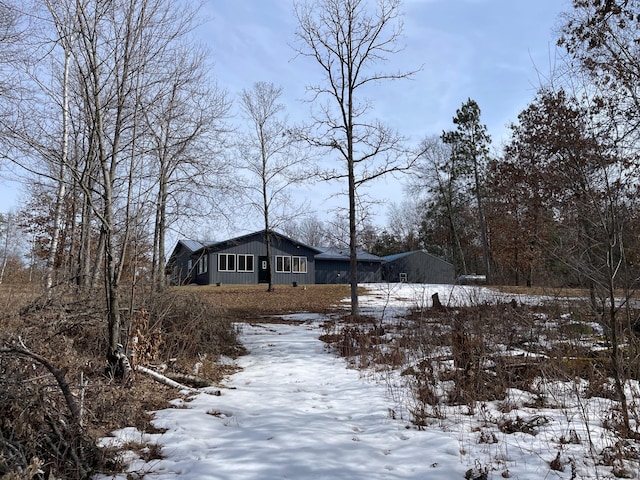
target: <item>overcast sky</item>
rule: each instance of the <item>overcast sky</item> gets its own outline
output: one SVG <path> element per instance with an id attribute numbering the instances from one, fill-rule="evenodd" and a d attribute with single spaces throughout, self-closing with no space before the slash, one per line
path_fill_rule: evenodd
<path id="1" fill-rule="evenodd" d="M 531 100 L 537 88 L 553 68 L 555 56 L 555 28 L 560 13 L 570 7 L 569 0 L 405 0 L 403 7 L 405 49 L 388 60 L 389 71 L 422 69 L 410 79 L 377 84 L 373 101 L 376 115 L 388 125 L 395 128 L 414 145 L 427 135 L 439 134 L 445 129 L 452 129 L 452 118 L 462 103 L 471 97 L 479 104 L 495 148 L 499 148 L 506 134 L 506 127 Z M 283 88 L 282 100 L 292 121 L 300 121 L 308 117 L 309 105 L 300 101 L 305 98 L 305 87 L 322 79 L 318 66 L 304 58 L 295 58 L 294 50 L 296 23 L 291 0 L 205 0 L 203 16 L 210 20 L 198 30 L 199 38 L 210 47 L 216 79 L 233 96 L 258 81 L 269 81 Z M 378 191 L 382 200 L 400 201 L 402 194 L 401 181 L 389 178 Z M 0 212 L 15 207 L 16 190 L 5 186 L 0 195 Z M 332 186 L 325 185 L 314 189 L 314 201 L 317 205 L 319 191 L 324 196 L 330 195 Z"/>

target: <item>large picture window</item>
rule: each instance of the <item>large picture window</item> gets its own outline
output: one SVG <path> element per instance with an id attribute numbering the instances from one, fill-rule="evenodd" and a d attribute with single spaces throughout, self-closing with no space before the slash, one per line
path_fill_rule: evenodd
<path id="1" fill-rule="evenodd" d="M 287 256 L 276 256 L 276 272 L 281 273 L 290 273 L 291 271 L 291 257 Z"/>
<path id="2" fill-rule="evenodd" d="M 307 261 L 306 257 L 277 256 L 276 257 L 276 273 L 307 273 Z"/>
<path id="3" fill-rule="evenodd" d="M 292 257 L 292 271 L 295 273 L 307 273 L 307 261 L 306 257 Z"/>
<path id="4" fill-rule="evenodd" d="M 254 255 L 237 254 L 237 272 L 254 272 Z"/>
<path id="5" fill-rule="evenodd" d="M 220 253 L 222 254 L 218 254 L 218 271 L 236 271 L 236 254 L 226 254 Z"/>

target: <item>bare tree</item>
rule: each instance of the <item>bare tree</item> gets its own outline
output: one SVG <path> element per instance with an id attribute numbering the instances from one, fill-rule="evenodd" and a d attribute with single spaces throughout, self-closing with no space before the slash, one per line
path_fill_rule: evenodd
<path id="1" fill-rule="evenodd" d="M 460 176 L 460 169 L 457 159 L 453 154 L 451 145 L 443 142 L 441 138 L 436 136 L 432 136 L 424 139 L 419 147 L 420 153 L 411 178 L 408 184 L 408 192 L 425 195 L 432 211 L 437 212 L 439 217 L 443 218 L 446 225 L 449 255 L 458 270 L 464 274 L 468 273 L 466 254 L 463 248 L 461 237 L 462 228 L 460 211 L 464 202 L 464 188 Z"/>
<path id="2" fill-rule="evenodd" d="M 315 216 L 307 216 L 300 219 L 294 220 L 288 223 L 282 227 L 283 233 L 310 246 L 320 247 L 321 246 L 327 246 L 331 244 L 331 239 L 326 224 Z"/>
<path id="3" fill-rule="evenodd" d="M 145 150 L 149 158 L 149 173 L 151 189 L 155 189 L 152 268 L 152 284 L 157 290 L 164 286 L 165 247 L 167 228 L 173 210 L 187 211 L 191 197 L 184 194 L 193 191 L 199 191 L 206 195 L 206 190 L 211 188 L 215 178 L 220 178 L 224 173 L 219 147 L 224 141 L 224 135 L 227 129 L 224 122 L 230 106 L 226 92 L 215 85 L 208 76 L 205 52 L 191 44 L 178 44 L 172 51 L 171 59 L 165 62 L 164 82 L 155 82 L 146 94 L 141 107 L 144 118 L 144 134 L 148 138 Z"/>
<path id="4" fill-rule="evenodd" d="M 321 83 L 308 87 L 316 109 L 313 114 L 314 123 L 308 139 L 311 144 L 334 151 L 342 166 L 322 172 L 321 178 L 346 180 L 348 193 L 351 305 L 351 315 L 359 316 L 357 281 L 357 191 L 361 186 L 389 173 L 406 169 L 411 163 L 402 148 L 401 138 L 395 131 L 369 116 L 370 104 L 363 94 L 366 89 L 381 81 L 407 78 L 413 73 L 382 73 L 377 70 L 379 64 L 398 51 L 402 25 L 399 19 L 400 0 L 380 0 L 374 9 L 367 0 L 323 0 L 318 2 L 296 3 L 295 10 L 298 22 L 297 38 L 301 42 L 297 50 L 299 55 L 313 59 L 318 65 L 323 75 Z"/>
<path id="5" fill-rule="evenodd" d="M 627 146 L 632 145 L 637 137 L 640 126 L 640 43 L 638 39 L 638 31 L 640 27 L 640 0 L 573 0 L 573 9 L 565 12 L 559 45 L 565 47 L 571 59 L 576 60 L 570 65 L 571 77 L 579 77 L 581 73 L 586 73 L 590 79 L 604 94 L 600 96 L 600 101 L 607 102 L 612 111 L 616 109 L 620 122 L 619 128 L 625 126 L 625 130 L 631 134 Z"/>
<path id="6" fill-rule="evenodd" d="M 108 4 L 74 2 L 58 8 L 70 12 L 74 23 L 71 53 L 81 115 L 74 119 L 82 128 L 83 138 L 78 150 L 85 163 L 93 165 L 92 169 L 78 168 L 80 164 L 69 164 L 70 173 L 84 191 L 88 207 L 100 230 L 96 260 L 101 260 L 104 279 L 109 339 L 107 357 L 110 363 L 121 371 L 127 369 L 123 351 L 124 343 L 120 305 L 122 272 L 128 258 L 136 252 L 129 251 L 145 214 L 146 193 L 138 183 L 144 172 L 143 106 L 153 98 L 150 93 L 159 82 L 168 81 L 165 72 L 175 50 L 169 48 L 190 32 L 196 11 L 165 0 L 123 1 Z M 93 174 L 92 185 L 88 184 L 83 178 L 87 171 Z M 53 15 L 52 22 L 57 23 L 59 16 Z"/>
<path id="7" fill-rule="evenodd" d="M 419 228 L 421 221 L 421 213 L 424 209 L 424 202 L 420 199 L 413 198 L 404 200 L 401 204 L 393 203 L 389 205 L 387 217 L 388 219 L 387 224 L 389 232 L 392 236 L 400 240 L 403 250 L 404 251 L 416 250 L 424 247 L 419 238 Z"/>
<path id="8" fill-rule="evenodd" d="M 19 234 L 15 213 L 10 212 L 6 214 L 0 214 L 0 284 L 3 283 L 9 261 L 12 255 L 15 255 L 16 242 Z"/>
<path id="9" fill-rule="evenodd" d="M 58 244 L 62 227 L 63 207 L 66 193 L 67 171 L 69 160 L 69 82 L 72 43 L 71 43 L 75 24 L 67 18 L 60 18 L 51 2 L 47 0 L 46 4 L 53 19 L 58 35 L 58 41 L 63 51 L 63 66 L 61 100 L 61 117 L 60 156 L 57 163 L 58 169 L 56 177 L 57 184 L 56 205 L 53 220 L 53 229 L 49 254 L 47 260 L 44 285 L 46 298 L 50 300 L 53 294 L 53 286 L 55 259 L 58 252 Z M 70 12 L 62 12 L 66 15 Z"/>
<path id="10" fill-rule="evenodd" d="M 289 201 L 289 191 L 291 186 L 302 181 L 306 176 L 302 169 L 308 158 L 300 147 L 298 137 L 293 135 L 284 115 L 284 105 L 279 102 L 282 92 L 281 88 L 266 82 L 256 82 L 251 90 L 243 90 L 240 97 L 240 106 L 244 117 L 249 123 L 252 132 L 242 136 L 238 149 L 243 163 L 239 166 L 250 175 L 243 183 L 242 188 L 252 208 L 259 212 L 263 222 L 266 248 L 267 268 L 269 274 L 268 291 L 272 291 L 274 274 L 271 255 L 271 233 L 273 229 L 294 219 L 302 214 L 304 205 Z"/>
<path id="11" fill-rule="evenodd" d="M 17 46 L 19 38 L 19 33 L 17 29 L 18 17 L 17 11 L 10 4 L 0 1 L 0 101 L 0 117 L 7 115 L 10 110 L 10 105 L 4 100 L 14 92 L 16 84 L 13 72 L 12 63 L 17 53 Z"/>

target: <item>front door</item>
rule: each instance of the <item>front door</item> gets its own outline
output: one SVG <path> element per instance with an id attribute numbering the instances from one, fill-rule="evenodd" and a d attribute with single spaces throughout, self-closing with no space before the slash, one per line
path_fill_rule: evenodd
<path id="1" fill-rule="evenodd" d="M 258 281 L 260 283 L 269 283 L 269 273 L 267 257 L 265 256 L 259 256 Z"/>

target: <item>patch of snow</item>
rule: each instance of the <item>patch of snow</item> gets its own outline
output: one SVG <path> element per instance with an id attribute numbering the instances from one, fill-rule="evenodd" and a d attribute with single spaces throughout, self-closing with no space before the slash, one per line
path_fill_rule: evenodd
<path id="1" fill-rule="evenodd" d="M 571 382 L 541 383 L 537 394 L 511 389 L 504 400 L 482 403 L 472 413 L 467 406 L 442 407 L 443 416 L 422 429 L 415 428 L 407 411 L 407 397 L 395 376 L 382 377 L 347 368 L 347 362 L 330 354 L 319 339 L 322 316 L 301 314 L 285 316 L 304 324 L 244 325 L 241 338 L 250 353 L 236 361 L 242 370 L 225 379 L 221 397 L 202 392 L 186 400 L 177 399 L 170 408 L 155 412 L 154 426 L 167 430 L 163 434 L 147 435 L 128 428 L 115 432 L 112 442 L 144 439 L 162 446 L 163 459 L 146 462 L 134 458 L 128 470 L 143 475 L 146 480 L 207 480 L 323 479 L 340 480 L 411 479 L 451 480 L 486 471 L 489 479 L 508 478 L 533 480 L 611 478 L 611 468 L 596 464 L 596 456 L 606 447 L 612 447 L 617 440 L 605 427 L 610 401 L 599 398 L 581 399 L 573 393 L 583 385 Z M 495 293 L 485 288 L 402 284 L 368 286 L 370 294 L 359 297 L 363 310 L 390 319 L 416 305 L 429 306 L 432 293 L 438 293 L 442 304 L 461 305 L 471 301 L 495 299 Z M 557 456 L 561 471 L 551 469 L 550 464 Z M 545 402 L 541 407 L 533 407 L 536 400 Z"/>

